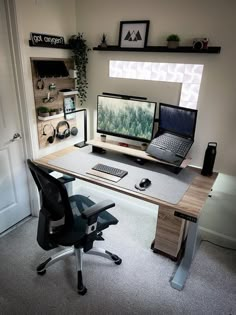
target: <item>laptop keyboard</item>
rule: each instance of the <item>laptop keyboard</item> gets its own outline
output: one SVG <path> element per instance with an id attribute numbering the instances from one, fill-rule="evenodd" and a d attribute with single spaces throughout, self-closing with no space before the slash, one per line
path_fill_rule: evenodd
<path id="1" fill-rule="evenodd" d="M 103 164 L 98 164 L 96 165 L 91 169 L 105 173 L 122 178 L 126 175 L 128 174 L 128 172 L 124 170 L 122 170 L 118 168 L 113 167 Z"/>
<path id="2" fill-rule="evenodd" d="M 183 139 L 173 138 L 171 138 L 165 135 L 160 135 L 160 136 L 152 140 L 151 144 L 157 147 L 168 150 L 180 156 L 185 157 L 188 151 L 192 144 L 187 141 L 183 141 Z"/>
<path id="3" fill-rule="evenodd" d="M 176 153 L 178 154 L 176 155 L 181 155 L 179 156 L 185 157 L 188 152 L 189 148 L 190 148 L 191 144 L 187 142 L 182 142 L 184 143 L 181 143 Z"/>

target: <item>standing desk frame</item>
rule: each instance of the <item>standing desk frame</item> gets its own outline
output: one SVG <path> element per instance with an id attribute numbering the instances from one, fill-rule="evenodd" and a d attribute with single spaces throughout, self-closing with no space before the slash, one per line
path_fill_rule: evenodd
<path id="1" fill-rule="evenodd" d="M 175 210 L 175 215 L 189 221 L 189 225 L 185 249 L 182 259 L 170 281 L 172 287 L 178 290 L 182 290 L 188 275 L 194 255 L 196 251 L 199 239 L 198 234 L 198 224 L 200 213 L 205 203 L 209 193 L 215 181 L 217 173 L 210 177 L 205 177 L 200 174 L 200 170 L 194 169 L 197 174 L 192 183 L 178 204 L 174 205 L 159 199 L 142 194 L 114 185 L 99 178 L 94 178 L 71 171 L 65 168 L 61 168 L 48 163 L 49 162 L 79 149 L 72 146 L 54 153 L 48 155 L 34 161 L 37 164 L 52 170 L 57 171 L 94 184 L 97 185 L 126 194 L 145 201 L 150 202 L 159 206 L 168 206 Z"/>

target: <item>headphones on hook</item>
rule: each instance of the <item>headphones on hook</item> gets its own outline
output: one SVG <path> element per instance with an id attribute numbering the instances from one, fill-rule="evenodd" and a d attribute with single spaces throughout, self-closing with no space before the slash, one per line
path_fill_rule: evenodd
<path id="1" fill-rule="evenodd" d="M 45 136 L 47 135 L 45 131 L 45 127 L 50 126 L 52 128 L 53 132 L 53 134 L 47 138 L 47 143 L 48 141 L 51 145 L 53 143 L 56 135 L 56 131 L 52 124 L 45 124 L 43 128 L 43 132 L 42 135 Z"/>
<path id="2" fill-rule="evenodd" d="M 41 78 L 39 78 L 36 83 L 37 89 L 42 90 L 44 89 L 44 80 Z"/>
<path id="3" fill-rule="evenodd" d="M 66 120 L 62 120 L 64 121 L 61 121 L 57 124 L 56 129 L 56 137 L 61 140 L 66 138 L 70 136 L 71 132 L 70 130 L 70 126 L 68 122 Z M 65 128 L 61 133 L 59 129 L 64 126 L 66 126 L 66 130 Z"/>

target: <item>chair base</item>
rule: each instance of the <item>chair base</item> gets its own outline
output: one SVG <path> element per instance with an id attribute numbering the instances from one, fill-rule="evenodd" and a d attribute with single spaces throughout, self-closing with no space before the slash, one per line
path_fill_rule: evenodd
<path id="1" fill-rule="evenodd" d="M 77 290 L 80 295 L 85 295 L 88 289 L 84 286 L 82 276 L 82 270 L 83 254 L 93 255 L 103 257 L 112 261 L 117 265 L 119 265 L 122 263 L 122 259 L 120 258 L 116 255 L 108 251 L 101 248 L 95 247 L 94 247 L 90 250 L 88 252 L 84 253 L 82 248 L 76 248 L 73 246 L 69 248 L 67 248 L 52 256 L 42 263 L 37 267 L 37 273 L 40 275 L 44 275 L 46 272 L 47 268 L 54 264 L 58 261 L 70 256 L 75 256 L 76 260 L 77 274 Z"/>

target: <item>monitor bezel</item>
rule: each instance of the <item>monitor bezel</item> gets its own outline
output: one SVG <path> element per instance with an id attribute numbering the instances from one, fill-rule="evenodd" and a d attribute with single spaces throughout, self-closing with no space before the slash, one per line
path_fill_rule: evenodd
<path id="1" fill-rule="evenodd" d="M 98 103 L 99 97 L 110 98 L 114 99 L 127 100 L 127 98 L 118 97 L 105 95 L 97 95 L 97 133 L 101 134 L 108 135 L 116 137 L 143 142 L 148 143 L 150 143 L 153 138 L 153 134 L 154 130 L 156 113 L 157 106 L 157 102 L 141 99 L 136 99 L 132 97 L 128 98 L 128 100 L 143 103 L 153 103 L 155 106 L 153 119 L 152 128 L 152 133 L 151 138 L 150 140 L 145 138 L 138 137 L 111 132 L 99 129 L 98 128 Z"/>
<path id="2" fill-rule="evenodd" d="M 190 108 L 178 106 L 164 103 L 159 103 L 159 115 L 158 119 L 160 124 L 161 116 L 161 106 L 174 108 L 179 109 L 186 111 L 193 112 L 195 113 L 194 128 L 192 137 L 185 135 L 185 136 L 182 134 L 180 135 L 186 138 L 194 140 L 196 128 L 196 124 L 197 120 L 198 111 L 199 110 Z M 167 131 L 171 132 L 173 133 L 174 131 L 170 129 L 162 129 L 159 125 L 158 127 L 158 133 L 164 130 Z M 176 134 L 178 134 L 177 132 Z"/>

